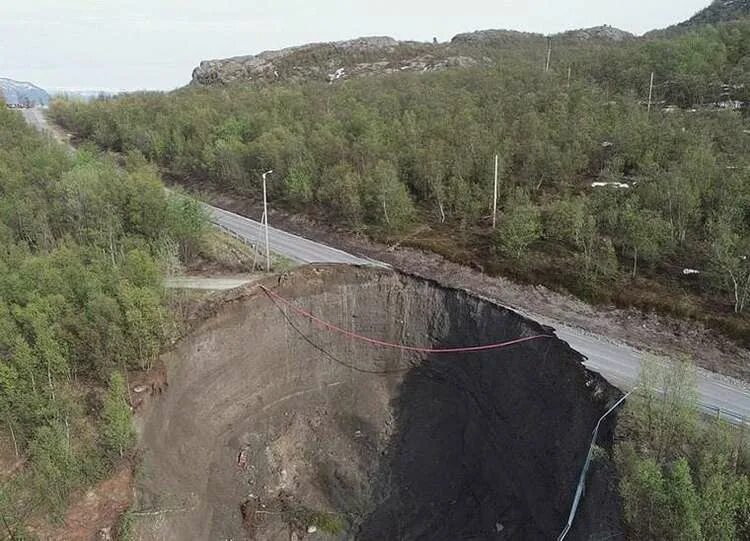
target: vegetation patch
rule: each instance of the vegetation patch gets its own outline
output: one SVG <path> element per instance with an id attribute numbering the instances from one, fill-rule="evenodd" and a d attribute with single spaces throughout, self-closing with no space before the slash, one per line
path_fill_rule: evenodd
<path id="1" fill-rule="evenodd" d="M 50 108 L 55 119 L 68 130 L 105 148 L 120 152 L 136 150 L 183 183 L 258 196 L 262 171 L 276 171 L 269 188 L 272 199 L 290 210 L 323 216 L 324 221 L 379 238 L 407 239 L 410 244 L 438 251 L 450 259 L 573 293 L 586 299 L 698 318 L 747 345 L 750 328 L 747 312 L 750 296 L 750 123 L 736 104 L 749 102 L 750 21 L 737 21 L 662 38 L 627 40 L 616 43 L 555 41 L 552 67 L 545 73 L 546 40 L 521 40 L 511 48 L 491 41 L 461 46 L 462 53 L 492 60 L 465 69 L 419 74 L 408 73 L 348 80 L 344 84 L 290 83 L 189 87 L 166 94 L 142 93 L 86 104 L 58 101 Z M 493 230 L 494 155 L 499 155 L 498 212 Z M 646 104 L 652 71 L 656 81 L 650 109 Z M 411 236 L 427 228 L 429 235 Z"/>
<path id="2" fill-rule="evenodd" d="M 134 441 L 127 375 L 131 369 L 148 369 L 177 331 L 176 320 L 167 306 L 162 280 L 170 261 L 190 258 L 207 225 L 196 204 L 167 195 L 155 167 L 140 159 L 128 159 L 122 169 L 109 159 L 84 150 L 71 157 L 65 148 L 32 131 L 17 113 L 0 106 L 0 416 L 3 439 L 12 442 L 12 461 L 24 465 L 0 483 L 0 526 L 4 538 L 23 539 L 27 524 L 43 516 L 54 522 L 62 521 L 71 495 L 107 477 L 130 455 Z"/>
<path id="3" fill-rule="evenodd" d="M 627 404 L 618 422 L 614 457 L 620 476 L 620 492 L 623 499 L 624 518 L 630 539 L 691 540 L 730 540 L 750 538 L 750 457 L 747 427 L 730 425 L 718 416 L 705 416 L 699 411 L 693 369 L 686 363 L 667 365 L 652 361 L 645 365 L 638 391 Z"/>

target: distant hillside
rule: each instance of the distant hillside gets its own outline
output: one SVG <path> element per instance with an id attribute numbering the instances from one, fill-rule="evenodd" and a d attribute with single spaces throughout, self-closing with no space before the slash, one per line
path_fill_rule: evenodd
<path id="1" fill-rule="evenodd" d="M 225 59 L 203 61 L 193 72 L 192 83 L 203 85 L 225 84 L 237 81 L 265 81 L 312 80 L 331 81 L 376 73 L 387 73 L 401 71 L 425 71 L 445 68 L 451 63 L 471 62 L 470 60 L 452 59 L 446 56 L 444 47 L 415 42 L 401 42 L 389 37 L 364 37 L 345 41 L 309 44 L 273 51 L 266 51 L 256 55 L 241 56 Z"/>
<path id="2" fill-rule="evenodd" d="M 5 78 L 0 78 L 0 91 L 6 103 L 13 105 L 25 104 L 36 105 L 48 105 L 50 98 L 49 94 L 44 90 L 28 82 L 20 82 Z"/>
<path id="3" fill-rule="evenodd" d="M 662 30 L 656 30 L 646 34 L 647 37 L 655 37 L 677 33 L 697 27 L 702 25 L 722 23 L 750 17 L 750 0 L 714 0 L 711 4 L 687 20 Z"/>
<path id="4" fill-rule="evenodd" d="M 86 89 L 53 89 L 55 88 L 49 90 L 50 95 L 54 98 L 62 98 L 74 101 L 88 102 L 93 100 L 113 97 L 119 94 L 119 91 L 105 90 L 98 90 L 94 89 L 90 90 Z"/>
<path id="5" fill-rule="evenodd" d="M 484 30 L 456 35 L 449 43 L 433 43 L 409 41 L 398 41 L 390 37 L 363 37 L 345 41 L 309 44 L 251 55 L 204 61 L 192 72 L 192 84 L 208 86 L 242 82 L 266 82 L 308 80 L 335 82 L 341 80 L 381 74 L 409 72 L 419 73 L 471 66 L 493 61 L 486 56 L 487 48 L 506 49 L 521 46 L 545 46 L 547 37 L 541 34 L 502 30 Z M 608 26 L 575 30 L 556 35 L 551 38 L 571 43 L 578 43 L 591 41 L 616 42 L 634 38 L 633 34 Z"/>
<path id="6" fill-rule="evenodd" d="M 750 0 L 714 0 L 711 5 L 702 10 L 692 17 L 677 26 L 692 26 L 704 24 L 713 24 L 735 20 L 750 16 Z"/>

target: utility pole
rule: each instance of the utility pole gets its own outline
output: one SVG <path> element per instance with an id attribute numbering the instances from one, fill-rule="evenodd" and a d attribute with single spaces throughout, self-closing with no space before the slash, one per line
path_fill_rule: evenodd
<path id="1" fill-rule="evenodd" d="M 496 227 L 497 204 L 498 194 L 498 179 L 499 161 L 499 157 L 496 153 L 495 157 L 494 178 L 494 187 L 493 210 L 492 226 L 494 230 Z"/>
<path id="2" fill-rule="evenodd" d="M 266 263 L 266 272 L 270 272 L 270 256 L 269 237 L 268 214 L 267 197 L 266 180 L 266 176 L 274 172 L 270 170 L 262 174 L 263 194 L 263 198 L 264 214 L 263 212 L 265 231 L 265 241 Z"/>
<path id="3" fill-rule="evenodd" d="M 547 57 L 546 61 L 545 72 L 548 72 L 550 67 L 551 54 L 552 46 L 552 42 L 551 38 L 548 38 L 548 46 Z"/>
<path id="4" fill-rule="evenodd" d="M 649 92 L 648 105 L 648 110 L 646 110 L 650 113 L 651 108 L 652 104 L 653 88 L 654 82 L 654 72 L 651 73 Z"/>

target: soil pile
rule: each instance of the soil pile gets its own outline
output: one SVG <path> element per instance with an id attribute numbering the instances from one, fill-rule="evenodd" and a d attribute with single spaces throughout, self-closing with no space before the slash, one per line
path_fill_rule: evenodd
<path id="1" fill-rule="evenodd" d="M 581 365 L 581 357 L 556 337 L 533 340 L 506 349 L 467 354 L 418 354 L 374 346 L 324 329 L 252 285 L 244 293 L 221 306 L 168 356 L 169 388 L 144 416 L 143 441 L 146 449 L 139 484 L 137 531 L 142 539 L 430 539 L 554 539 L 564 525 L 594 423 L 619 392 Z M 354 332 L 392 342 L 436 348 L 495 343 L 552 331 L 472 294 L 390 271 L 339 266 L 306 267 L 266 284 L 284 298 L 327 321 Z M 617 531 L 617 502 L 605 475 L 596 490 L 596 513 L 584 507 L 572 539 Z"/>

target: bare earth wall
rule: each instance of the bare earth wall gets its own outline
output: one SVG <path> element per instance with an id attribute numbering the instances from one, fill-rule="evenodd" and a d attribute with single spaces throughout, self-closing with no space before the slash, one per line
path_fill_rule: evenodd
<path id="1" fill-rule="evenodd" d="M 554 539 L 564 524 L 594 423 L 619 393 L 600 377 L 583 368 L 580 356 L 557 338 L 536 340 L 505 349 L 479 353 L 418 355 L 372 346 L 325 330 L 266 295 L 255 285 L 220 306 L 167 356 L 169 389 L 144 415 L 141 426 L 144 455 L 137 507 L 159 511 L 140 519 L 136 528 L 140 539 L 281 539 L 295 538 L 380 540 L 385 539 Z M 327 321 L 364 335 L 398 343 L 439 348 L 486 344 L 551 332 L 546 328 L 477 296 L 392 271 L 340 266 L 305 267 L 265 283 L 275 292 Z M 619 531 L 617 501 L 609 477 L 598 471 L 594 503 L 585 505 L 570 540 Z M 342 528 L 335 534 L 305 532 L 322 517 L 335 518 Z"/>

